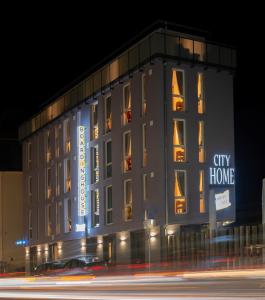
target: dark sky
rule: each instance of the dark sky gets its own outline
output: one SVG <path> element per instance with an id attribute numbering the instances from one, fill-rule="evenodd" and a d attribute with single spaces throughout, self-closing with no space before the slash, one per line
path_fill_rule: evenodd
<path id="1" fill-rule="evenodd" d="M 186 6 L 174 5 L 172 1 L 160 3 L 153 2 L 151 7 L 147 7 L 143 10 L 142 4 L 135 2 L 126 2 L 126 5 L 101 2 L 98 7 L 92 6 L 59 7 L 28 6 L 15 6 L 3 9 L 1 25 L 1 63 L 2 81 L 0 123 L 0 144 L 1 148 L 0 169 L 4 170 L 21 168 L 20 149 L 16 141 L 18 124 L 37 111 L 42 103 L 51 97 L 62 88 L 131 38 L 155 20 L 160 19 L 165 19 L 176 23 L 203 29 L 209 31 L 212 40 L 234 45 L 237 49 L 238 57 L 238 66 L 235 78 L 235 132 L 236 154 L 237 204 L 239 211 L 239 218 L 245 217 L 250 222 L 257 220 L 261 217 L 261 181 L 265 176 L 265 113 L 264 104 L 265 100 L 264 91 L 264 34 L 262 34 L 262 8 L 247 6 L 231 7 L 231 3 L 221 2 L 213 2 L 204 8 L 198 1 L 196 6 L 190 2 Z"/>

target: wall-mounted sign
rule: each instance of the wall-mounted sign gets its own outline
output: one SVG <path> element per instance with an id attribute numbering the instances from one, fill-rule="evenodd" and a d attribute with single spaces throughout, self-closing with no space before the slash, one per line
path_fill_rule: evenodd
<path id="1" fill-rule="evenodd" d="M 210 167 L 210 185 L 234 185 L 235 181 L 234 175 L 235 173 L 235 169 L 231 167 L 231 155 L 217 154 L 215 154 L 213 158 L 213 167 Z"/>
<path id="2" fill-rule="evenodd" d="M 216 211 L 218 211 L 226 208 L 231 206 L 231 204 L 229 196 L 229 190 L 224 191 L 223 193 L 215 194 Z"/>
<path id="3" fill-rule="evenodd" d="M 86 227 L 86 225 L 84 224 L 76 224 L 76 232 L 84 232 Z"/>
<path id="4" fill-rule="evenodd" d="M 87 213 L 87 201 L 86 180 L 87 176 L 86 169 L 86 144 L 85 131 L 85 127 L 83 126 L 78 126 L 78 216 L 85 216 Z"/>

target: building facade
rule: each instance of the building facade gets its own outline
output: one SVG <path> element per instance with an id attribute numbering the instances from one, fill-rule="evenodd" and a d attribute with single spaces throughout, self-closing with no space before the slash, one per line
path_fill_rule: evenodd
<path id="1" fill-rule="evenodd" d="M 160 28 L 150 33 L 100 69 L 83 80 L 50 104 L 43 111 L 21 126 L 20 135 L 23 145 L 25 236 L 29 242 L 25 255 L 28 268 L 45 261 L 84 255 L 95 255 L 103 259 L 118 263 L 161 260 L 166 258 L 175 233 L 191 226 L 208 226 L 225 225 L 235 220 L 234 128 L 233 113 L 233 71 L 235 67 L 234 49 L 209 43 L 203 39 Z"/>

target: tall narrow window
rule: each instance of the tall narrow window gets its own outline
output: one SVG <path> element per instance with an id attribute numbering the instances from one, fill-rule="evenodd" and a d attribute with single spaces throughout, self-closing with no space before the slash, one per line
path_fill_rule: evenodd
<path id="1" fill-rule="evenodd" d="M 146 201 L 147 199 L 148 194 L 147 193 L 147 174 L 143 174 L 143 200 Z"/>
<path id="2" fill-rule="evenodd" d="M 205 109 L 204 108 L 205 105 L 204 100 L 204 83 L 203 78 L 204 78 L 202 73 L 198 73 L 197 76 L 197 89 L 198 107 L 198 112 L 199 114 L 203 114 Z"/>
<path id="3" fill-rule="evenodd" d="M 131 91 L 130 84 L 126 84 L 128 85 L 124 86 L 123 93 L 123 124 L 125 125 L 131 122 L 132 120 L 131 100 Z"/>
<path id="4" fill-rule="evenodd" d="M 52 213 L 51 206 L 49 203 L 47 206 L 47 213 L 46 211 L 47 217 L 47 235 L 50 236 L 52 235 Z"/>
<path id="5" fill-rule="evenodd" d="M 97 139 L 99 136 L 98 118 L 98 103 L 95 103 L 91 105 L 91 140 Z"/>
<path id="6" fill-rule="evenodd" d="M 199 152 L 199 162 L 201 163 L 205 162 L 205 158 L 204 141 L 204 123 L 203 121 L 199 121 L 198 130 L 198 144 L 199 150 L 198 148 Z"/>
<path id="7" fill-rule="evenodd" d="M 58 124 L 55 128 L 55 156 L 58 158 L 60 155 L 60 128 Z"/>
<path id="8" fill-rule="evenodd" d="M 65 192 L 70 192 L 71 190 L 71 163 L 70 159 L 65 159 L 64 164 L 64 169 L 65 185 Z"/>
<path id="9" fill-rule="evenodd" d="M 112 120 L 111 103 L 111 96 L 109 96 L 105 98 L 105 111 L 104 109 L 105 115 L 105 133 L 107 133 L 111 131 L 112 127 Z"/>
<path id="10" fill-rule="evenodd" d="M 91 184 L 97 183 L 99 180 L 99 160 L 98 145 L 95 146 L 90 148 L 91 154 Z"/>
<path id="11" fill-rule="evenodd" d="M 147 103 L 146 88 L 146 74 L 143 74 L 142 77 L 142 116 L 146 115 L 147 109 Z"/>
<path id="12" fill-rule="evenodd" d="M 176 162 L 183 162 L 186 160 L 185 149 L 185 121 L 183 120 L 176 119 L 174 120 L 173 121 L 173 160 Z"/>
<path id="13" fill-rule="evenodd" d="M 109 140 L 105 142 L 105 177 L 108 178 L 112 176 L 112 144 L 111 140 Z"/>
<path id="14" fill-rule="evenodd" d="M 64 209 L 65 215 L 65 232 L 71 232 L 72 230 L 72 208 L 71 199 L 65 199 Z"/>
<path id="15" fill-rule="evenodd" d="M 205 213 L 206 209 L 205 208 L 205 204 L 204 187 L 204 171 L 202 170 L 200 170 L 199 175 L 199 185 L 200 201 L 200 205 L 199 207 L 200 213 Z"/>
<path id="16" fill-rule="evenodd" d="M 69 153 L 71 150 L 71 134 L 70 119 L 66 119 L 64 122 L 64 149 L 66 153 Z"/>
<path id="17" fill-rule="evenodd" d="M 97 188 L 96 190 L 92 190 L 91 193 L 92 212 L 92 226 L 94 227 L 98 227 L 99 225 L 99 191 Z"/>
<path id="18" fill-rule="evenodd" d="M 32 200 L 32 176 L 29 176 L 28 179 L 28 192 L 29 202 L 33 201 Z"/>
<path id="19" fill-rule="evenodd" d="M 184 87 L 184 71 L 182 70 L 177 70 L 173 69 L 172 72 L 172 107 L 173 111 L 184 111 L 185 109 Z"/>
<path id="20" fill-rule="evenodd" d="M 60 165 L 60 164 L 58 161 L 56 164 L 56 169 L 55 171 L 56 175 L 55 173 L 56 177 L 56 195 L 59 196 L 60 194 L 60 168 L 61 170 Z"/>
<path id="21" fill-rule="evenodd" d="M 61 230 L 61 215 L 62 203 L 60 202 L 56 202 L 56 233 L 57 235 L 60 234 Z"/>
<path id="22" fill-rule="evenodd" d="M 142 166 L 145 167 L 146 167 L 147 163 L 147 154 L 146 139 L 146 125 L 145 122 L 142 126 Z"/>
<path id="23" fill-rule="evenodd" d="M 30 142 L 28 142 L 27 146 L 28 160 L 28 166 L 30 169 L 32 162 L 32 143 Z"/>
<path id="24" fill-rule="evenodd" d="M 39 214 L 40 216 L 39 212 L 39 208 L 37 206 L 36 213 L 36 240 L 40 239 L 39 238 Z"/>
<path id="25" fill-rule="evenodd" d="M 33 231 L 32 218 L 32 212 L 33 211 L 29 210 L 28 219 L 29 236 L 29 239 L 32 239 L 33 235 Z"/>
<path id="26" fill-rule="evenodd" d="M 125 221 L 128 221 L 132 219 L 132 183 L 131 179 L 129 179 L 124 181 L 124 207 Z"/>
<path id="27" fill-rule="evenodd" d="M 123 164 L 124 172 L 130 171 L 132 169 L 132 165 L 131 148 L 132 148 L 131 141 L 131 132 L 129 131 L 127 132 L 125 132 L 123 136 Z"/>
<path id="28" fill-rule="evenodd" d="M 50 199 L 52 195 L 52 187 L 51 172 L 51 168 L 47 168 L 46 173 L 46 191 L 47 199 Z"/>
<path id="29" fill-rule="evenodd" d="M 51 136 L 50 131 L 47 131 L 46 136 L 46 161 L 49 162 L 50 162 L 52 157 L 51 148 Z"/>
<path id="30" fill-rule="evenodd" d="M 113 207 L 112 206 L 112 186 L 107 186 L 105 192 L 105 197 L 106 217 L 105 215 L 106 224 L 112 224 L 112 211 Z"/>
<path id="31" fill-rule="evenodd" d="M 186 189 L 186 172 L 183 170 L 175 170 L 175 183 L 174 192 L 175 210 L 175 214 L 183 214 L 187 212 L 187 208 Z"/>

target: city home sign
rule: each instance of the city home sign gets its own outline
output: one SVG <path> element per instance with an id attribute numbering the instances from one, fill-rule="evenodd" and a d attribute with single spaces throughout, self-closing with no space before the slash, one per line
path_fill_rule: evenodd
<path id="1" fill-rule="evenodd" d="M 210 185 L 234 185 L 235 181 L 234 174 L 235 176 L 235 169 L 230 166 L 231 162 L 231 155 L 217 154 L 215 154 L 213 158 L 213 162 L 214 166 L 210 168 Z"/>

